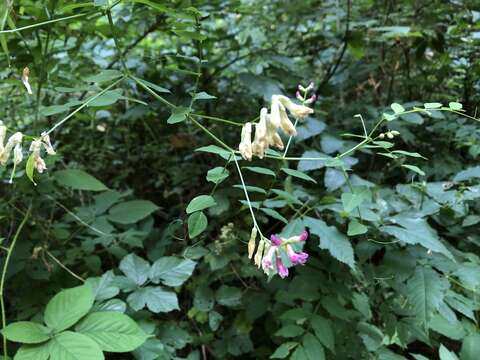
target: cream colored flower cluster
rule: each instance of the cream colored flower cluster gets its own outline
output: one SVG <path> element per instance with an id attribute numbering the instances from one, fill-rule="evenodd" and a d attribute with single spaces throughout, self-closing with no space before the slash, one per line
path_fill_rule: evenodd
<path id="1" fill-rule="evenodd" d="M 7 132 L 7 127 L 0 120 L 0 164 L 5 166 L 13 150 L 13 158 L 14 170 L 12 173 L 12 178 L 17 165 L 22 162 L 23 158 L 23 148 L 22 150 L 23 135 L 21 132 L 17 132 L 9 137 L 5 145 L 4 144 Z M 37 172 L 42 173 L 46 168 L 45 162 L 41 155 L 42 147 L 46 150 L 47 154 L 52 155 L 56 154 L 51 144 L 50 139 L 48 134 L 42 134 L 39 139 L 34 139 L 31 144 L 29 149 L 33 162 L 33 166 Z"/>
<path id="2" fill-rule="evenodd" d="M 301 120 L 313 113 L 313 109 L 304 105 L 297 104 L 287 97 L 282 95 L 272 95 L 270 114 L 267 108 L 262 108 L 260 112 L 260 119 L 258 123 L 254 124 L 248 122 L 242 127 L 241 141 L 239 145 L 239 150 L 243 158 L 250 161 L 254 155 L 262 159 L 267 149 L 272 145 L 281 151 L 285 147 L 278 131 L 280 128 L 287 136 L 295 136 L 297 133 L 295 127 L 288 116 L 287 111 L 296 119 Z M 255 125 L 255 136 L 252 143 L 252 129 Z"/>

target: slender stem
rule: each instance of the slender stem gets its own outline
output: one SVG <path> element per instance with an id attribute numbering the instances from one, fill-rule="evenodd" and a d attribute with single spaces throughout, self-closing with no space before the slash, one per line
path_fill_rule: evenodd
<path id="1" fill-rule="evenodd" d="M 54 261 L 63 269 L 69 273 L 71 275 L 77 279 L 82 282 L 85 282 L 85 279 L 76 274 L 67 267 L 59 260 L 52 254 L 47 250 L 45 250 L 45 253 Z"/>
<path id="2" fill-rule="evenodd" d="M 242 127 L 244 125 L 230 120 L 224 119 L 218 117 L 203 115 L 192 113 L 189 115 L 193 116 L 206 119 L 215 121 L 225 123 L 236 126 Z"/>
<path id="3" fill-rule="evenodd" d="M 4 289 L 6 276 L 10 260 L 15 246 L 19 236 L 30 215 L 31 211 L 31 205 L 27 211 L 23 219 L 18 228 L 8 249 L 7 253 L 3 267 L 2 272 L 0 283 L 0 302 L 2 321 L 2 330 L 6 328 L 6 316 L 4 296 Z M 3 341 L 3 349 L 4 359 L 8 359 L 7 340 L 5 336 L 2 331 Z"/>
<path id="4" fill-rule="evenodd" d="M 94 100 L 102 95 L 122 81 L 123 81 L 125 77 L 122 77 L 92 97 L 90 98 L 80 106 L 71 113 L 57 123 L 50 129 L 46 132 L 46 135 L 50 134 L 72 117 L 78 112 L 81 110 Z"/>
<path id="5" fill-rule="evenodd" d="M 191 116 L 189 114 L 189 119 L 198 127 L 201 129 L 208 135 L 223 147 L 228 150 L 234 153 L 234 150 L 225 143 L 210 131 L 196 120 Z"/>
<path id="6" fill-rule="evenodd" d="M 109 8 L 106 12 L 106 13 L 114 42 L 117 52 L 117 54 L 120 60 L 125 73 L 129 72 L 122 52 L 121 49 L 117 36 L 115 28 L 111 14 L 111 10 Z"/>
<path id="7" fill-rule="evenodd" d="M 293 138 L 293 136 L 290 136 L 289 138 L 284 152 L 282 158 L 285 158 L 288 152 L 291 142 Z M 294 128 L 296 129 L 298 122 L 298 117 L 295 121 Z"/>
<path id="8" fill-rule="evenodd" d="M 265 238 L 260 228 L 257 223 L 251 203 L 249 197 L 240 167 L 236 158 L 236 156 L 234 152 L 232 152 L 232 156 L 236 166 L 241 182 L 244 192 L 247 203 L 251 214 L 254 225 L 257 229 L 258 233 L 260 234 L 262 238 Z"/>
<path id="9" fill-rule="evenodd" d="M 156 92 L 151 89 L 148 85 L 144 84 L 142 80 L 136 77 L 129 73 L 128 77 L 130 78 L 143 88 L 158 100 L 165 104 L 166 105 L 172 108 L 176 108 L 176 106 L 175 105 L 156 93 Z"/>

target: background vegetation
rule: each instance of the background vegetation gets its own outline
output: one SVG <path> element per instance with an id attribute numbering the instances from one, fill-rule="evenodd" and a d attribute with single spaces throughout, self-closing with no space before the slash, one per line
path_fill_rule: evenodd
<path id="1" fill-rule="evenodd" d="M 24 132 L 25 161 L 18 165 L 10 185 L 11 162 L 1 168 L 0 239 L 2 314 L 4 324 L 2 354 L 15 359 L 268 359 L 477 359 L 480 352 L 479 310 L 480 270 L 479 246 L 480 142 L 476 111 L 479 99 L 480 7 L 477 1 L 275 0 L 213 0 L 207 1 L 115 0 L 4 0 L 1 6 L 1 118 L 10 132 Z M 318 97 L 313 115 L 300 124 L 286 156 L 271 151 L 266 158 L 248 163 L 230 152 L 238 146 L 242 124 L 256 119 L 275 93 L 294 97 L 299 82 L 306 86 L 312 80 Z M 247 244 L 253 224 L 250 208 L 263 234 L 295 235 L 306 228 L 310 235 L 304 248 L 311 255 L 306 265 L 292 268 L 287 279 L 269 278 L 247 258 Z M 39 175 L 27 160 L 30 140 L 48 130 L 57 154 L 45 158 L 47 170 Z M 24 67 L 29 67 L 30 96 L 21 81 Z M 379 141 L 378 134 L 394 130 L 401 135 Z M 200 203 L 190 201 L 200 195 L 206 195 Z"/>

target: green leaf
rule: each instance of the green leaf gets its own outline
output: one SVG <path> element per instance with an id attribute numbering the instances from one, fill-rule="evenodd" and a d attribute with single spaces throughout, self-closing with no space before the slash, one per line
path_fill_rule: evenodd
<path id="1" fill-rule="evenodd" d="M 197 211 L 197 212 L 190 214 L 187 221 L 188 225 L 189 237 L 193 239 L 205 231 L 208 225 L 208 220 L 204 213 L 201 211 Z"/>
<path id="2" fill-rule="evenodd" d="M 272 359 L 283 359 L 287 357 L 292 349 L 293 349 L 299 344 L 296 342 L 285 342 L 280 345 L 270 357 Z"/>
<path id="3" fill-rule="evenodd" d="M 469 180 L 476 178 L 480 178 L 480 166 L 473 166 L 475 167 L 470 167 L 457 173 L 453 179 L 453 181 L 457 182 Z"/>
<path id="4" fill-rule="evenodd" d="M 255 173 L 266 175 L 276 177 L 275 172 L 267 168 L 260 167 L 256 167 L 244 166 L 246 167 L 241 167 Z"/>
<path id="5" fill-rule="evenodd" d="M 206 179 L 211 182 L 215 184 L 218 184 L 224 181 L 229 176 L 229 172 L 226 168 L 222 167 L 216 167 L 208 171 Z"/>
<path id="6" fill-rule="evenodd" d="M 150 264 L 145 260 L 141 258 L 134 254 L 130 254 L 125 256 L 120 263 L 119 268 L 126 276 L 140 286 L 144 284 L 147 280 L 151 269 Z"/>
<path id="7" fill-rule="evenodd" d="M 174 287 L 182 285 L 192 274 L 197 263 L 188 259 L 181 259 L 174 257 L 162 257 L 153 264 L 150 271 L 150 278 L 157 284 L 160 280 L 165 285 Z"/>
<path id="8" fill-rule="evenodd" d="M 316 314 L 311 320 L 311 324 L 316 336 L 324 346 L 334 353 L 335 350 L 335 340 L 332 325 L 330 321 Z"/>
<path id="9" fill-rule="evenodd" d="M 461 103 L 455 102 L 449 102 L 449 107 L 451 110 L 458 111 L 462 110 L 463 106 Z"/>
<path id="10" fill-rule="evenodd" d="M 34 345 L 22 345 L 15 355 L 14 360 L 48 360 L 50 356 L 50 350 L 49 352 L 50 343 L 46 341 L 46 343 Z M 50 360 L 54 360 L 51 357 Z M 1 359 L 4 357 L 0 358 Z"/>
<path id="11" fill-rule="evenodd" d="M 192 98 L 196 101 L 197 100 L 207 100 L 216 99 L 216 97 L 209 94 L 203 91 L 202 92 L 196 93 L 194 97 Z"/>
<path id="12" fill-rule="evenodd" d="M 92 176 L 85 172 L 81 170 L 75 169 L 67 169 L 65 170 L 61 170 L 54 173 L 54 178 L 60 185 L 71 188 L 75 190 L 96 191 L 103 191 L 108 189 L 104 184 Z"/>
<path id="13" fill-rule="evenodd" d="M 26 165 L 25 171 L 27 176 L 31 182 L 35 185 L 36 185 L 36 181 L 35 183 L 33 176 L 34 176 L 34 155 L 32 152 L 28 158 Z"/>
<path id="14" fill-rule="evenodd" d="M 188 214 L 190 214 L 194 212 L 203 210 L 205 209 L 216 205 L 216 203 L 213 197 L 208 195 L 199 195 L 191 200 L 187 207 L 186 212 Z"/>
<path id="15" fill-rule="evenodd" d="M 416 152 L 410 152 L 402 150 L 395 150 L 391 152 L 394 153 L 399 154 L 411 157 L 427 159 L 428 158 L 426 158 L 420 154 Z"/>
<path id="16" fill-rule="evenodd" d="M 223 285 L 217 290 L 216 295 L 216 299 L 219 304 L 225 306 L 230 307 L 240 305 L 240 301 L 242 296 L 242 292 L 239 288 L 225 285 Z"/>
<path id="17" fill-rule="evenodd" d="M 442 104 L 437 102 L 434 102 L 430 103 L 425 103 L 424 106 L 425 109 L 437 109 L 442 107 Z"/>
<path id="18" fill-rule="evenodd" d="M 303 346 L 299 345 L 295 350 L 290 358 L 290 360 L 308 360 L 307 355 Z"/>
<path id="19" fill-rule="evenodd" d="M 230 151 L 220 147 L 216 145 L 208 145 L 210 146 L 206 146 L 195 149 L 196 152 L 203 152 L 216 154 L 228 161 L 233 159 L 234 154 Z M 236 155 L 236 159 L 239 160 L 242 158 Z"/>
<path id="20" fill-rule="evenodd" d="M 425 176 L 425 173 L 419 168 L 417 166 L 405 164 L 400 165 L 422 176 Z"/>
<path id="21" fill-rule="evenodd" d="M 393 103 L 392 105 L 391 103 L 391 107 L 392 109 L 397 115 L 402 113 L 405 112 L 405 108 L 401 105 L 397 103 Z"/>
<path id="22" fill-rule="evenodd" d="M 437 310 L 450 285 L 448 281 L 432 269 L 422 266 L 418 266 L 413 277 L 408 280 L 406 288 L 406 295 L 410 303 L 413 307 L 415 311 L 417 321 L 427 327 L 431 316 L 434 310 Z"/>
<path id="23" fill-rule="evenodd" d="M 107 106 L 111 105 L 115 103 L 119 100 L 123 98 L 122 93 L 121 95 L 121 90 L 110 90 L 105 92 L 99 96 L 95 98 L 88 103 L 88 106 L 93 107 L 98 107 Z"/>
<path id="24" fill-rule="evenodd" d="M 40 324 L 32 322 L 26 321 L 20 321 L 13 323 L 9 324 L 3 331 L 2 329 L 2 334 L 10 341 L 28 344 L 35 344 L 44 342 L 50 339 L 50 330 L 46 327 Z"/>
<path id="25" fill-rule="evenodd" d="M 118 204 L 112 207 L 109 211 L 108 219 L 114 222 L 122 224 L 132 224 L 144 219 L 160 208 L 152 202 L 147 200 L 133 200 Z"/>
<path id="26" fill-rule="evenodd" d="M 478 354 L 480 354 L 480 333 L 476 332 L 476 333 L 471 334 L 464 338 L 463 341 L 460 354 L 461 360 L 477 360 L 478 358 Z"/>
<path id="27" fill-rule="evenodd" d="M 387 113 L 383 113 L 382 115 L 385 120 L 390 122 L 391 121 L 395 120 L 397 118 L 396 115 L 391 114 Z"/>
<path id="28" fill-rule="evenodd" d="M 403 242 L 414 245 L 418 244 L 429 250 L 443 254 L 453 260 L 453 256 L 451 253 L 441 242 L 434 230 L 428 225 L 424 219 L 419 218 L 415 218 L 408 221 L 402 222 L 399 224 L 403 227 L 391 225 L 380 227 L 381 231 L 391 235 Z"/>
<path id="29" fill-rule="evenodd" d="M 141 83 L 150 88 L 155 90 L 156 92 L 163 93 L 171 93 L 170 90 L 167 89 L 150 82 L 143 79 L 137 78 L 135 78 L 135 80 Z"/>
<path id="30" fill-rule="evenodd" d="M 135 321 L 128 316 L 124 314 L 116 312 L 95 312 L 84 318 L 75 328 L 76 331 L 89 337 L 97 343 L 103 351 L 114 352 L 129 352 L 134 350 L 143 344 L 147 338 L 146 334 L 142 331 Z"/>
<path id="31" fill-rule="evenodd" d="M 45 310 L 44 319 L 47 326 L 56 332 L 59 332 L 68 328 L 73 325 L 85 315 L 86 315 L 93 305 L 94 301 L 94 294 L 91 288 L 87 285 L 81 286 L 63 290 L 53 297 L 48 303 Z"/>
<path id="32" fill-rule="evenodd" d="M 266 195 L 267 193 L 267 191 L 259 187 L 246 185 L 247 186 L 243 186 L 242 184 L 237 184 L 232 186 L 235 188 L 242 189 L 243 191 L 244 187 L 247 191 L 248 192 L 253 192 L 260 193 Z"/>
<path id="33" fill-rule="evenodd" d="M 50 360 L 104 360 L 104 356 L 102 351 L 97 343 L 85 335 L 78 333 L 67 331 L 57 335 L 49 342 Z"/>
<path id="34" fill-rule="evenodd" d="M 128 296 L 127 301 L 134 311 L 138 311 L 142 309 L 147 306 L 149 310 L 155 313 L 165 312 L 169 312 L 173 310 L 179 310 L 179 306 L 177 296 L 174 292 L 164 290 L 160 287 L 145 287 L 137 290 Z"/>
<path id="35" fill-rule="evenodd" d="M 447 349 L 443 344 L 440 344 L 439 353 L 440 360 L 458 360 L 458 358 L 455 354 Z"/>
<path id="36" fill-rule="evenodd" d="M 348 228 L 347 235 L 350 236 L 354 236 L 362 234 L 365 234 L 368 230 L 368 229 L 365 225 L 361 224 L 358 220 L 354 219 L 349 223 Z"/>
<path id="37" fill-rule="evenodd" d="M 100 83 L 113 80 L 122 76 L 122 74 L 119 70 L 105 69 L 107 70 L 102 70 L 102 71 L 95 75 L 87 76 L 87 77 L 83 79 L 83 81 L 90 82 Z"/>
<path id="38" fill-rule="evenodd" d="M 55 105 L 43 107 L 40 108 L 40 113 L 44 116 L 49 116 L 61 113 L 68 112 L 71 107 L 71 106 L 67 104 L 62 104 L 64 105 Z"/>
<path id="39" fill-rule="evenodd" d="M 304 221 L 305 226 L 309 227 L 312 234 L 319 236 L 320 240 L 319 248 L 329 251 L 331 255 L 341 262 L 342 262 L 348 265 L 353 269 L 355 269 L 355 263 L 353 249 L 347 237 L 338 231 L 337 227 L 331 226 L 327 226 L 327 224 L 321 220 L 308 217 Z"/>
<path id="40" fill-rule="evenodd" d="M 173 109 L 171 114 L 167 121 L 168 124 L 174 124 L 185 121 L 186 120 L 189 113 L 190 113 L 191 109 L 186 107 L 175 107 L 177 108 Z"/>
<path id="41" fill-rule="evenodd" d="M 305 331 L 303 328 L 297 325 L 289 324 L 291 325 L 286 325 L 280 328 L 274 335 L 277 336 L 287 338 L 292 338 L 297 337 L 303 334 Z"/>
<path id="42" fill-rule="evenodd" d="M 260 210 L 269 216 L 275 219 L 283 222 L 286 224 L 288 224 L 288 220 L 275 210 L 274 209 L 266 208 L 260 208 Z"/>
<path id="43" fill-rule="evenodd" d="M 300 171 L 292 169 L 286 168 L 281 168 L 282 171 L 291 176 L 299 178 L 305 180 L 315 183 L 317 183 L 317 181 L 316 180 Z"/>
<path id="44" fill-rule="evenodd" d="M 342 193 L 341 198 L 343 206 L 345 212 L 349 213 L 356 208 L 361 205 L 366 198 L 365 194 L 363 192 L 361 193 Z"/>
<path id="45" fill-rule="evenodd" d="M 305 351 L 308 360 L 323 360 L 325 359 L 325 355 L 323 347 L 320 342 L 315 336 L 310 333 L 305 334 L 305 335 L 303 339 L 303 347 Z"/>
<path id="46" fill-rule="evenodd" d="M 195 308 L 199 310 L 199 311 L 208 312 L 212 310 L 215 302 L 214 295 L 213 291 L 209 287 L 205 285 L 201 285 L 195 290 L 193 303 Z"/>

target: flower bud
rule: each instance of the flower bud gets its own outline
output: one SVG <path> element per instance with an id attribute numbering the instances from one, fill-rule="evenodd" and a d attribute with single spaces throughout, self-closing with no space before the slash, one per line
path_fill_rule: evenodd
<path id="1" fill-rule="evenodd" d="M 390 131 L 386 133 L 387 138 L 392 139 L 394 138 L 394 134 L 393 136 L 392 131 L 391 133 Z"/>
<path id="2" fill-rule="evenodd" d="M 308 99 L 305 102 L 305 104 L 309 104 L 308 105 L 312 104 L 316 101 L 317 97 L 315 94 L 313 95 Z"/>
<path id="3" fill-rule="evenodd" d="M 254 226 L 251 231 L 251 234 L 250 239 L 248 243 L 248 258 L 251 259 L 253 255 L 255 250 L 256 244 L 257 228 Z"/>
<path id="4" fill-rule="evenodd" d="M 303 101 L 303 97 L 300 92 L 301 91 L 297 91 L 296 93 L 296 97 L 299 101 Z"/>
<path id="5" fill-rule="evenodd" d="M 29 68 L 27 67 L 26 66 L 23 70 L 22 78 L 22 82 L 27 90 L 28 94 L 33 94 L 31 87 L 29 83 Z"/>

